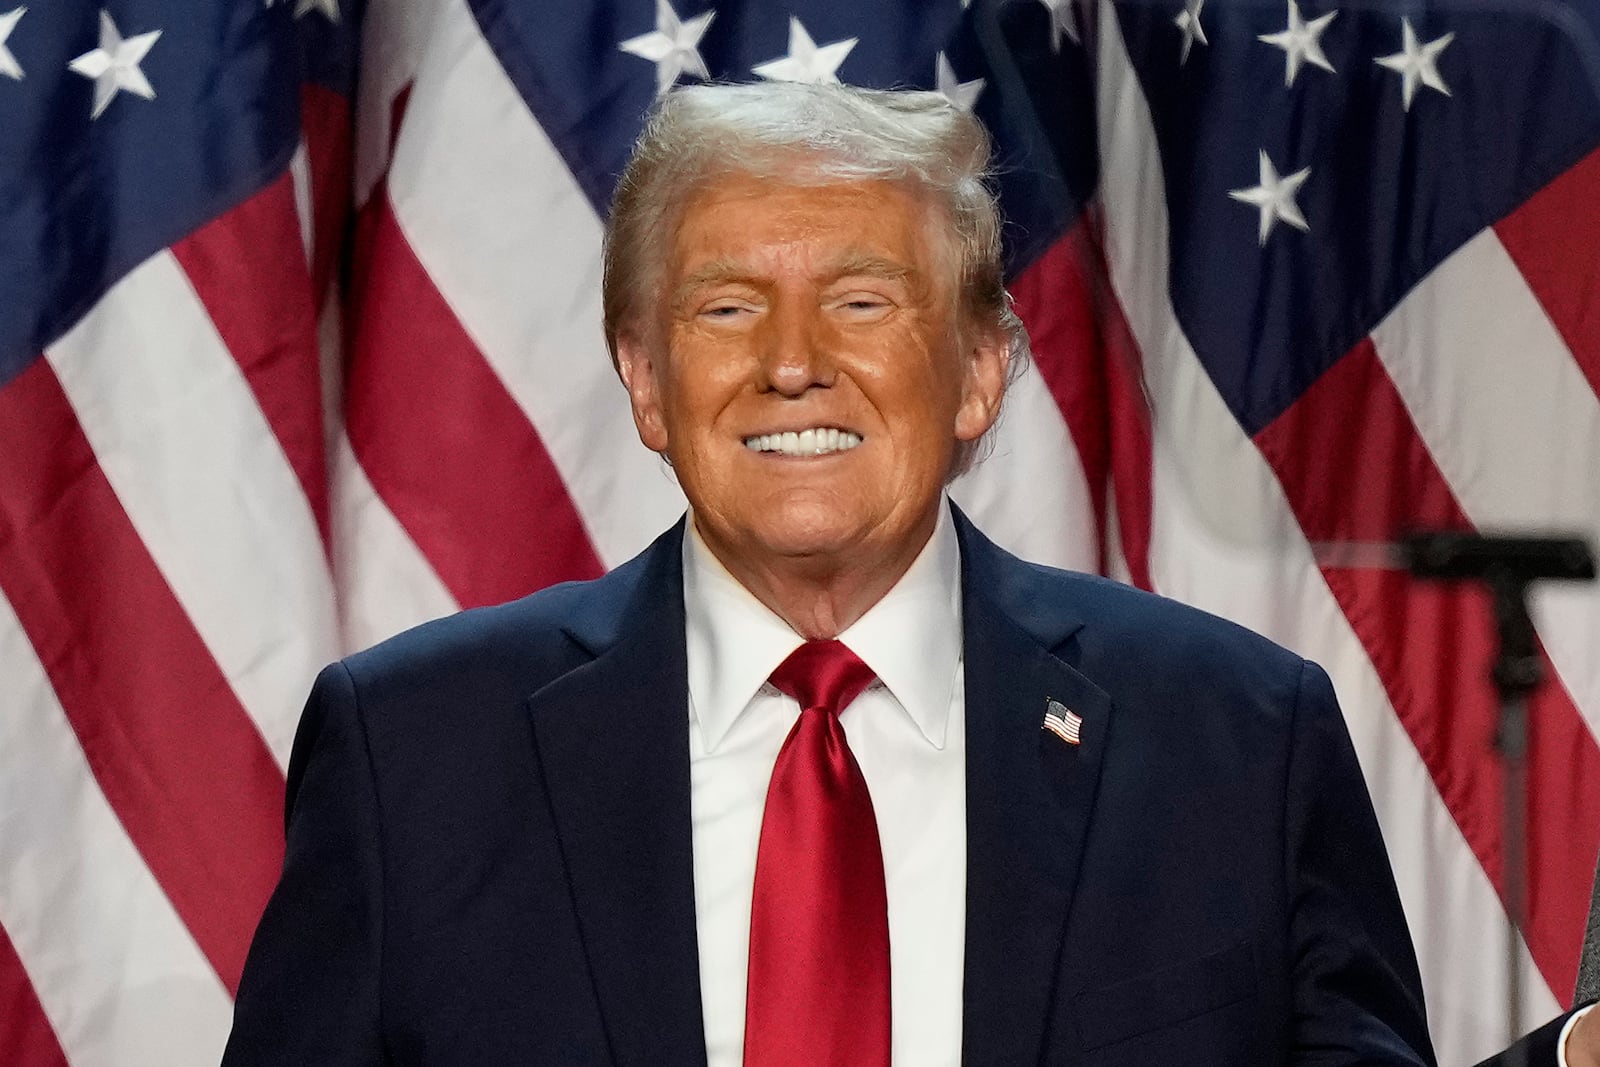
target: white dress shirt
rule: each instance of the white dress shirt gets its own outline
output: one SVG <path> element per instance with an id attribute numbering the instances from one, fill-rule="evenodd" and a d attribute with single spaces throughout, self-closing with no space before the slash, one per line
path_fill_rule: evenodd
<path id="1" fill-rule="evenodd" d="M 871 794 L 883 851 L 890 939 L 892 1062 L 898 1067 L 937 1067 L 960 1062 L 966 859 L 964 725 L 959 549 L 948 507 L 942 507 L 935 533 L 899 583 L 840 637 L 880 678 L 842 713 L 840 720 Z M 797 702 L 766 683 L 772 671 L 804 640 L 732 577 L 700 539 L 691 522 L 683 544 L 695 890 L 703 1013 L 710 1067 L 737 1067 L 742 1061 L 752 888 L 766 792 L 778 751 L 801 712 Z"/>

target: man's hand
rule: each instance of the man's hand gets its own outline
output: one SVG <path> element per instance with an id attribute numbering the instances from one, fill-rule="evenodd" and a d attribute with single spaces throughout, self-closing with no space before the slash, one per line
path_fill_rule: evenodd
<path id="1" fill-rule="evenodd" d="M 1568 1067 L 1600 1067 L 1600 1009 L 1592 1009 L 1578 1020 L 1568 1037 L 1565 1052 Z"/>

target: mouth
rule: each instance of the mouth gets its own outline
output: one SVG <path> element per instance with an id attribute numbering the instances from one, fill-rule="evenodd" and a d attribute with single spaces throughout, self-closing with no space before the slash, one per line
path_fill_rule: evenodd
<path id="1" fill-rule="evenodd" d="M 802 430 L 749 436 L 744 439 L 744 445 L 749 451 L 797 457 L 823 456 L 848 451 L 860 445 L 863 439 L 860 434 L 832 427 L 815 427 Z"/>

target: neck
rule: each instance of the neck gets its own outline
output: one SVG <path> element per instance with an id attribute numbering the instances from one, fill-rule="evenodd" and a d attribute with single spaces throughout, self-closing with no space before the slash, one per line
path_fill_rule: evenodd
<path id="1" fill-rule="evenodd" d="M 719 541 L 711 531 L 698 524 L 696 528 L 708 549 L 740 584 L 807 641 L 835 639 L 882 599 L 907 572 L 933 534 L 939 516 L 936 508 L 911 539 L 870 552 L 851 551 L 846 558 L 819 555 L 752 560 Z"/>

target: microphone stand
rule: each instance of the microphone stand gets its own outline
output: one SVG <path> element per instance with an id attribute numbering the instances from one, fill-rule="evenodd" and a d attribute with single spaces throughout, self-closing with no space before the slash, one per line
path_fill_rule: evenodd
<path id="1" fill-rule="evenodd" d="M 1545 671 L 1528 605 L 1529 587 L 1538 580 L 1593 581 L 1596 576 L 1595 561 L 1587 543 L 1579 538 L 1490 537 L 1469 533 L 1418 533 L 1403 538 L 1398 545 L 1405 568 L 1416 578 L 1443 581 L 1477 581 L 1486 584 L 1492 595 L 1498 650 L 1490 673 L 1501 702 L 1495 742 L 1504 775 L 1503 812 L 1504 893 L 1509 922 L 1505 947 L 1507 969 L 1506 998 L 1510 1044 L 1523 1036 L 1523 1001 L 1520 970 L 1522 930 L 1527 921 L 1527 844 L 1529 699 L 1544 681 Z M 1526 1067 L 1525 1050 L 1512 1049 L 1510 1067 Z"/>

